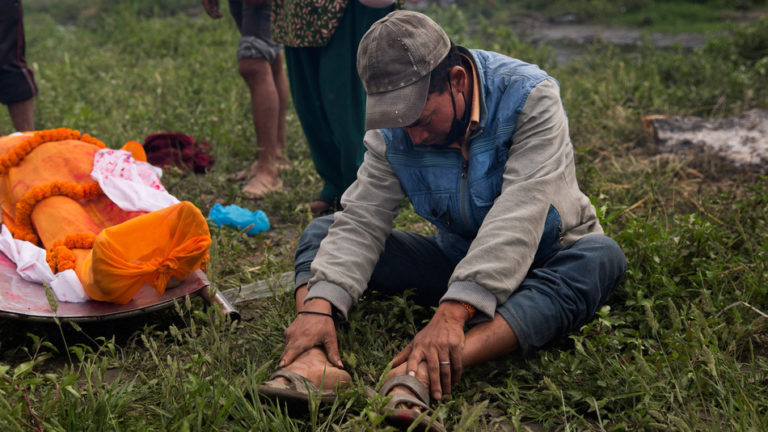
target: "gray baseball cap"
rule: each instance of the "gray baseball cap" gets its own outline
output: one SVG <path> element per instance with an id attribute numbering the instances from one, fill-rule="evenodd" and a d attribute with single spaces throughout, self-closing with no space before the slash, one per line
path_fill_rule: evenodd
<path id="1" fill-rule="evenodd" d="M 439 25 L 425 15 L 414 11 L 396 10 L 374 23 L 360 41 L 357 56 L 357 69 L 367 94 L 366 113 L 366 130 L 407 126 L 417 120 L 427 100 L 430 81 L 430 73 L 448 54 L 451 43 L 449 38 Z"/>

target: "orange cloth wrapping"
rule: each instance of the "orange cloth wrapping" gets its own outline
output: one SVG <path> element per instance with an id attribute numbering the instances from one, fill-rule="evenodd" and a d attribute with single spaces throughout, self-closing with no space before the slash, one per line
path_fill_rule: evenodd
<path id="1" fill-rule="evenodd" d="M 172 277 L 181 280 L 193 271 L 201 267 L 211 241 L 207 223 L 199 210 L 189 202 L 182 202 L 173 206 L 137 217 L 118 225 L 103 230 L 96 237 L 92 252 L 76 270 L 83 284 L 86 294 L 93 299 L 117 303 L 126 303 L 138 292 L 145 283 L 154 287 L 158 294 L 164 293 L 168 280 Z"/>
<path id="2" fill-rule="evenodd" d="M 96 139 L 68 129 L 57 129 L 10 137 L 0 137 L 0 203 L 3 221 L 15 237 L 42 244 L 49 254 L 48 261 L 54 272 L 74 268 L 88 296 L 96 300 L 126 304 L 147 283 L 159 293 L 163 293 L 170 278 L 182 279 L 201 266 L 211 241 L 206 219 L 192 203 L 184 202 L 152 213 L 124 211 L 107 198 L 90 176 L 94 154 L 105 145 Z M 147 161 L 141 144 L 129 141 L 123 149 L 131 152 L 136 160 Z"/>
<path id="3" fill-rule="evenodd" d="M 101 147 L 85 142 L 71 139 L 40 143 L 14 166 L 10 167 L 0 180 L 0 203 L 2 207 L 3 223 L 7 225 L 15 237 L 28 240 L 23 233 L 30 229 L 28 225 L 31 222 L 44 248 L 50 249 L 54 241 L 60 240 L 68 234 L 87 230 L 75 230 L 70 219 L 81 219 L 78 225 L 86 224 L 91 227 L 86 231 L 96 234 L 102 229 L 128 220 L 146 212 L 125 212 L 100 192 L 98 186 L 90 176 L 93 166 L 93 156 Z M 84 193 L 86 189 L 93 189 L 98 193 L 89 199 L 81 199 L 71 196 L 74 200 L 68 211 L 58 205 L 50 211 L 43 211 L 38 204 L 42 203 L 41 189 L 51 189 L 50 185 L 57 183 L 57 190 L 51 197 L 64 195 L 62 189 L 66 188 L 75 194 Z M 30 135 L 17 136 L 0 138 L 0 154 L 9 154 Z M 29 209 L 31 221 L 26 221 L 17 214 L 19 201 L 33 200 Z M 46 238 L 43 233 L 57 232 L 52 237 Z M 82 220 L 82 213 L 87 214 L 87 220 Z"/>

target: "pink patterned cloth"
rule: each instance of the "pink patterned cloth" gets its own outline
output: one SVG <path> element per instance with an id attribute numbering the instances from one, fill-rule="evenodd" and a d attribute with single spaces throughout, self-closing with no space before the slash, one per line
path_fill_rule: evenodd
<path id="1" fill-rule="evenodd" d="M 162 170 L 145 162 L 136 161 L 129 152 L 121 150 L 101 149 L 95 155 L 91 177 L 98 182 L 105 195 L 122 209 L 128 211 L 146 211 L 150 212 L 164 208 L 179 202 L 176 198 L 169 194 L 160 182 Z"/>

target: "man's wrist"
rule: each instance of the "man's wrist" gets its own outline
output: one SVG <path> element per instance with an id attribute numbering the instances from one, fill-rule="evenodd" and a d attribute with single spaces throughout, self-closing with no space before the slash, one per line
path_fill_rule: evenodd
<path id="1" fill-rule="evenodd" d="M 448 319 L 461 322 L 462 324 L 466 322 L 473 317 L 469 309 L 464 306 L 461 302 L 453 300 L 446 300 L 441 303 L 437 311 L 441 311 Z"/>
<path id="2" fill-rule="evenodd" d="M 333 306 L 329 301 L 323 298 L 316 297 L 308 300 L 304 302 L 304 306 L 301 310 L 307 311 L 320 312 L 328 314 L 332 313 Z"/>

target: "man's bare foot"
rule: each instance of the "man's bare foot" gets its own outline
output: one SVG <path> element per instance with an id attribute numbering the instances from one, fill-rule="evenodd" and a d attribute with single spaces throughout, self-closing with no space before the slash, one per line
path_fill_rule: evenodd
<path id="1" fill-rule="evenodd" d="M 302 354 L 290 364 L 283 368 L 296 373 L 306 378 L 318 387 L 324 390 L 335 389 L 337 385 L 343 387 L 351 382 L 351 377 L 345 370 L 334 367 L 328 360 L 324 351 L 319 348 L 312 348 Z M 287 385 L 289 381 L 279 377 L 274 379 Z"/>
<path id="2" fill-rule="evenodd" d="M 275 164 L 278 170 L 282 171 L 286 170 L 290 168 L 290 160 L 285 155 L 281 154 L 277 156 L 275 160 Z"/>
<path id="3" fill-rule="evenodd" d="M 278 171 L 282 171 L 290 168 L 290 162 L 288 158 L 281 152 L 276 155 L 272 158 L 273 162 L 269 163 L 264 162 L 260 159 L 255 162 L 249 167 L 248 172 L 249 177 L 253 177 L 256 176 L 260 169 L 264 169 L 265 167 L 271 171 L 277 170 Z M 274 166 L 274 169 L 270 168 L 269 165 Z"/>
<path id="4" fill-rule="evenodd" d="M 258 161 L 253 163 L 246 169 L 240 170 L 229 176 L 231 180 L 238 181 L 256 177 L 260 167 L 260 163 Z M 274 166 L 275 167 L 277 172 L 290 169 L 290 160 L 285 155 L 281 154 L 276 156 Z M 275 172 L 275 170 L 273 169 L 269 171 Z M 276 171 L 274 175 L 277 175 Z"/>
<path id="5" fill-rule="evenodd" d="M 270 192 L 277 191 L 283 187 L 277 172 L 277 168 L 273 165 L 260 167 L 257 170 L 255 175 L 246 185 L 243 189 L 243 194 L 250 198 L 259 198 Z"/>

